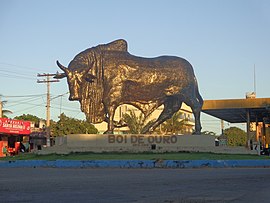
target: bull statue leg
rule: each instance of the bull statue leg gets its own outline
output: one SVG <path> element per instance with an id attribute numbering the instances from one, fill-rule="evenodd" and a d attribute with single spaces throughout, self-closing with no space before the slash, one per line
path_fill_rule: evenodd
<path id="1" fill-rule="evenodd" d="M 114 128 L 114 118 L 116 107 L 116 105 L 111 105 L 107 110 L 106 108 L 107 115 L 105 116 L 108 116 L 107 125 L 107 131 L 104 132 L 104 134 L 113 134 Z"/>
<path id="2" fill-rule="evenodd" d="M 192 134 L 201 134 L 201 128 L 202 130 L 200 119 L 200 114 L 202 107 L 199 103 L 200 102 L 195 102 L 192 104 L 194 104 L 191 108 L 193 112 L 195 120 L 195 132 Z"/>
<path id="3" fill-rule="evenodd" d="M 190 104 L 186 104 L 189 105 L 191 107 L 195 120 L 195 132 L 192 134 L 199 134 L 197 135 L 201 134 L 201 129 L 202 129 L 201 125 L 200 118 L 201 107 L 198 102 L 191 101 L 194 103 Z"/>
<path id="4" fill-rule="evenodd" d="M 173 115 L 175 113 L 179 110 L 182 104 L 182 103 L 178 98 L 174 97 L 169 97 L 167 101 L 164 104 L 164 108 L 162 112 L 158 118 L 152 125 L 148 126 L 147 126 L 142 130 L 142 134 L 145 134 L 149 132 L 153 132 L 155 129 L 157 127 L 162 123 L 168 119 L 170 119 Z"/>
<path id="5" fill-rule="evenodd" d="M 200 115 L 203 104 L 203 100 L 198 91 L 198 89 L 197 85 L 195 86 L 193 86 L 186 90 L 183 95 L 185 95 L 184 100 L 184 101 L 187 105 L 191 107 L 195 120 L 195 132 L 192 134 L 201 134 L 201 128 L 202 130 L 200 119 Z"/>

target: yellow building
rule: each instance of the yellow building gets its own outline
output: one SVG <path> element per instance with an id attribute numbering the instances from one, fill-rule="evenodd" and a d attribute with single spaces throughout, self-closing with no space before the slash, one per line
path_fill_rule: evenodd
<path id="1" fill-rule="evenodd" d="M 183 103 L 180 110 L 179 110 L 182 114 L 183 118 L 181 119 L 186 119 L 186 121 L 184 127 L 184 134 L 191 134 L 193 131 L 195 124 L 192 111 L 190 107 Z M 141 111 L 131 105 L 127 105 L 125 104 L 120 106 L 116 109 L 116 110 L 114 118 L 115 121 L 118 121 L 122 119 L 124 115 L 124 114 L 129 113 L 130 110 L 134 111 L 136 115 L 139 115 Z M 157 119 L 163 109 L 163 105 L 162 105 L 150 115 L 149 120 Z M 103 122 L 99 124 L 95 124 L 95 127 L 98 129 L 99 133 L 103 133 L 105 132 L 107 128 L 107 123 L 105 122 Z M 115 134 L 121 134 L 125 133 L 129 130 L 128 127 L 124 127 L 120 128 L 115 128 L 114 131 Z"/>

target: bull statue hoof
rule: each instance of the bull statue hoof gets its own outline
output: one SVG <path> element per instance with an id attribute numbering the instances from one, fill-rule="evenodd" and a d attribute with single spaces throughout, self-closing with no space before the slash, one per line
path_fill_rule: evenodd
<path id="1" fill-rule="evenodd" d="M 112 130 L 108 130 L 103 133 L 104 134 L 114 134 Z"/>
<path id="2" fill-rule="evenodd" d="M 149 126 L 146 126 L 142 129 L 141 134 L 150 134 L 154 132 L 154 128 Z"/>
<path id="3" fill-rule="evenodd" d="M 201 135 L 201 132 L 199 131 L 195 131 L 191 134 L 194 135 Z"/>

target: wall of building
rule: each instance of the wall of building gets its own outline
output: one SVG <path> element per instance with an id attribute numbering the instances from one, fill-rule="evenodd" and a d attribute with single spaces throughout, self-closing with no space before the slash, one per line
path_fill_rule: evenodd
<path id="1" fill-rule="evenodd" d="M 192 111 L 190 107 L 183 103 L 179 111 L 182 112 L 183 116 L 183 119 L 187 119 L 188 120 L 185 127 L 186 131 L 187 134 L 193 132 L 193 129 L 195 125 L 195 121 L 194 120 Z M 138 115 L 140 114 L 140 110 L 137 109 L 131 105 L 127 105 L 126 104 L 119 106 L 116 110 L 114 118 L 115 121 L 119 121 L 123 116 L 123 115 L 127 113 L 131 110 L 134 110 L 136 115 Z M 150 115 L 149 120 L 157 119 L 162 111 L 163 111 L 163 105 L 158 108 Z M 99 124 L 95 124 L 95 127 L 98 129 L 99 133 L 102 133 L 106 131 L 107 129 L 107 123 L 105 122 L 103 122 Z M 123 134 L 123 133 L 128 131 L 128 128 L 126 127 L 122 127 L 124 128 L 115 128 L 115 134 Z"/>

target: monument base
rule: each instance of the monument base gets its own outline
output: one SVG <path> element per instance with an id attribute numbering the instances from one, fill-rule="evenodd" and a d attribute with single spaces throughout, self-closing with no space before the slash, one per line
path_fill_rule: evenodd
<path id="1" fill-rule="evenodd" d="M 120 135 L 116 134 L 73 134 L 71 135 L 67 135 L 63 140 L 63 137 L 56 138 L 55 146 L 45 149 L 45 151 L 55 153 L 85 152 L 134 152 L 158 152 L 156 153 L 165 152 L 192 151 L 204 151 L 208 152 L 213 151 L 213 148 L 215 148 L 215 137 L 208 135 L 160 135 L 130 134 L 124 134 Z"/>

